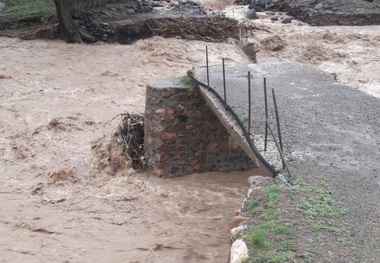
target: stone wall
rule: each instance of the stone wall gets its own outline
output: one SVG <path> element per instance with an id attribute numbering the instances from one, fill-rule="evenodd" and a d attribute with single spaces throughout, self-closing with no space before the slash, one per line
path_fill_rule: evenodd
<path id="1" fill-rule="evenodd" d="M 242 170 L 254 167 L 253 162 L 237 144 L 207 105 L 198 91 L 198 87 L 191 87 L 181 84 L 179 79 L 163 79 L 152 81 L 148 84 L 146 94 L 144 149 L 148 164 L 148 169 L 158 176 L 163 177 L 175 177 L 197 172 Z"/>

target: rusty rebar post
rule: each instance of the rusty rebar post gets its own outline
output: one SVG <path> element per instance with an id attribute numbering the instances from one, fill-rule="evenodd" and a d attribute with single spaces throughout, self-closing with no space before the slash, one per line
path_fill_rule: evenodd
<path id="1" fill-rule="evenodd" d="M 264 93 L 265 109 L 265 134 L 264 151 L 268 150 L 267 149 L 268 132 L 268 126 L 267 122 L 268 118 L 268 110 L 267 93 L 267 89 L 266 78 L 264 78 Z"/>
<path id="2" fill-rule="evenodd" d="M 279 117 L 278 108 L 276 100 L 275 91 L 273 87 L 272 89 L 273 101 L 274 103 L 275 113 L 277 125 L 279 141 L 282 152 L 283 150 L 282 138 L 281 133 Z"/>
<path id="3" fill-rule="evenodd" d="M 282 152 L 283 152 L 282 136 L 281 133 L 279 117 L 278 108 L 276 100 L 275 91 L 273 87 L 272 89 L 272 93 L 274 105 L 275 111 L 276 120 L 278 133 L 280 147 Z M 285 167 L 285 163 L 283 161 L 283 168 Z"/>
<path id="4" fill-rule="evenodd" d="M 251 135 L 251 73 L 249 70 L 248 75 L 248 135 Z"/>
<path id="5" fill-rule="evenodd" d="M 290 178 L 291 180 L 292 176 L 290 172 L 284 156 L 280 146 L 275 137 L 273 131 L 270 126 L 269 124 L 269 120 L 266 121 L 268 129 L 269 130 L 278 149 L 283 165 L 283 169 L 285 168 L 289 176 L 289 180 Z"/>
<path id="6" fill-rule="evenodd" d="M 225 60 L 226 59 L 222 58 L 223 75 L 223 82 L 224 96 L 225 108 L 227 108 L 226 92 L 226 87 L 225 72 Z"/>
<path id="7" fill-rule="evenodd" d="M 208 51 L 208 46 L 206 46 L 206 64 L 207 80 L 207 86 L 210 87 L 209 78 L 209 66 Z"/>

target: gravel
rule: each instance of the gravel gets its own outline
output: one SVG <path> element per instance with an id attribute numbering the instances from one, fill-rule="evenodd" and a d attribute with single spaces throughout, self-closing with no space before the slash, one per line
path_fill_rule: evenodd
<path id="1" fill-rule="evenodd" d="M 380 256 L 379 246 L 380 238 L 380 209 L 376 202 L 380 199 L 380 179 L 379 175 L 380 152 L 380 121 L 378 116 L 380 107 L 380 100 L 350 87 L 336 82 L 329 74 L 301 64 L 291 63 L 263 63 L 249 66 L 240 66 L 226 69 L 227 102 L 245 113 L 248 104 L 247 99 L 247 72 L 251 70 L 253 91 L 252 102 L 254 123 L 253 128 L 256 136 L 262 137 L 264 132 L 264 118 L 263 77 L 267 77 L 268 94 L 271 94 L 270 89 L 275 88 L 276 96 L 280 114 L 281 126 L 284 145 L 284 151 L 291 171 L 296 175 L 316 183 L 321 177 L 327 181 L 334 197 L 344 202 L 350 211 L 350 215 L 346 220 L 353 242 L 358 249 L 355 255 L 365 262 L 376 262 Z M 212 66 L 210 70 L 210 83 L 223 95 L 221 66 Z M 270 106 L 270 116 L 273 116 L 273 107 Z M 272 99 L 269 95 L 268 103 L 272 106 Z"/>

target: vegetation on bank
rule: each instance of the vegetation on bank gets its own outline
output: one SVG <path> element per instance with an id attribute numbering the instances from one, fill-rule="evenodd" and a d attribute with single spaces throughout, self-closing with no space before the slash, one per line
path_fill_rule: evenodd
<path id="1" fill-rule="evenodd" d="M 35 16 L 41 16 L 50 15 L 55 13 L 55 8 L 53 0 L 17 0 L 19 1 L 11 0 L 1 0 L 5 4 L 7 8 L 2 12 L 0 14 L 0 18 L 7 18 L 10 20 L 16 19 L 20 19 Z"/>
<path id="2" fill-rule="evenodd" d="M 181 83 L 185 85 L 186 86 L 192 86 L 194 84 L 193 81 L 189 76 L 186 75 L 181 78 Z"/>
<path id="3" fill-rule="evenodd" d="M 250 224 L 247 230 L 239 232 L 236 237 L 244 239 L 249 248 L 250 254 L 247 262 L 254 263 L 313 262 L 317 259 L 322 262 L 330 262 L 337 253 L 347 254 L 354 248 L 349 239 L 349 231 L 343 220 L 348 211 L 341 202 L 334 200 L 326 186 L 313 186 L 307 182 L 299 180 L 292 190 L 281 184 L 270 185 L 253 192 L 253 194 L 245 204 L 243 216 L 250 218 Z"/>
<path id="4" fill-rule="evenodd" d="M 1 0 L 7 7 L 4 11 L 0 13 L 0 19 L 14 20 L 26 18 L 36 16 L 46 16 L 51 15 L 56 13 L 56 8 L 53 0 Z M 81 9 L 87 7 L 91 7 L 103 5 L 107 8 L 112 8 L 117 7 L 131 1 L 132 0 L 68 0 L 70 6 L 74 9 Z"/>

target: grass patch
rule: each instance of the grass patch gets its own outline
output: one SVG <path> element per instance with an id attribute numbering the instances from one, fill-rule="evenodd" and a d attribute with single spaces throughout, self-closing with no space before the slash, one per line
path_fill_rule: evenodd
<path id="1" fill-rule="evenodd" d="M 279 225 L 281 226 L 277 226 L 274 230 L 274 234 L 279 235 L 291 235 L 293 234 L 293 230 L 289 227 L 284 225 Z"/>
<path id="2" fill-rule="evenodd" d="M 5 10 L 1 14 L 0 12 L 0 17 L 5 17 L 13 19 L 25 18 L 27 17 L 49 15 L 55 13 L 55 8 L 54 1 L 50 0 L 20 0 L 18 1 L 2 0 L 7 6 Z"/>
<path id="3" fill-rule="evenodd" d="M 314 260 L 314 253 L 312 249 L 309 248 L 307 249 L 301 254 L 301 258 L 303 258 L 305 263 L 312 263 Z"/>
<path id="4" fill-rule="evenodd" d="M 260 197 L 258 197 L 254 199 L 248 201 L 248 207 L 252 212 L 255 208 L 259 207 L 260 203 Z"/>
<path id="5" fill-rule="evenodd" d="M 265 248 L 265 236 L 266 230 L 262 228 L 252 228 L 248 234 L 248 237 L 252 245 L 257 248 Z"/>
<path id="6" fill-rule="evenodd" d="M 271 185 L 273 186 L 269 186 L 266 190 L 266 193 L 269 199 L 268 206 L 272 208 L 278 203 L 279 199 L 279 190 L 278 186 L 275 185 Z"/>
<path id="7" fill-rule="evenodd" d="M 283 240 L 279 242 L 279 249 L 281 250 L 285 250 L 289 249 L 293 244 L 293 241 L 291 240 Z"/>
<path id="8" fill-rule="evenodd" d="M 185 86 L 189 86 L 193 85 L 193 81 L 190 77 L 186 75 L 187 76 L 183 76 L 181 79 L 181 83 L 185 85 Z"/>
<path id="9" fill-rule="evenodd" d="M 295 186 L 291 189 L 281 184 L 270 185 L 258 189 L 255 193 L 255 197 L 249 198 L 244 205 L 246 211 L 243 215 L 251 218 L 254 224 L 250 226 L 239 234 L 239 238 L 245 239 L 250 251 L 249 257 L 247 261 L 252 263 L 267 262 L 285 263 L 286 262 L 314 262 L 316 258 L 323 261 L 323 256 L 330 262 L 326 253 L 326 249 L 333 249 L 329 246 L 334 242 L 334 246 L 341 246 L 345 245 L 349 249 L 350 242 L 348 232 L 340 222 L 340 218 L 348 212 L 342 203 L 334 200 L 330 193 L 325 186 L 316 187 L 300 179 Z M 327 246 L 323 249 L 315 250 L 313 246 Z"/>

